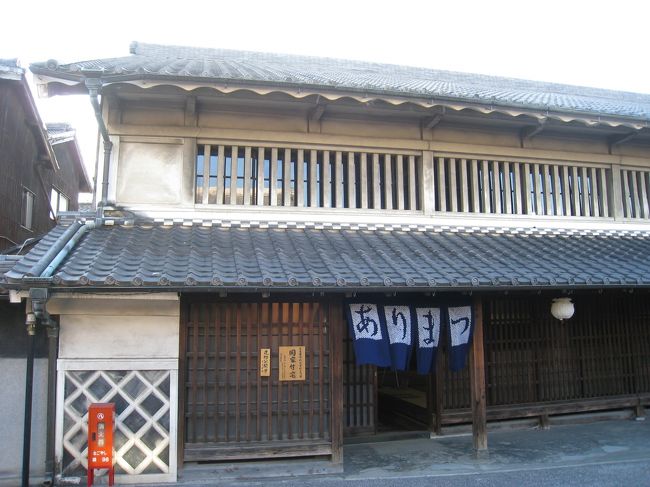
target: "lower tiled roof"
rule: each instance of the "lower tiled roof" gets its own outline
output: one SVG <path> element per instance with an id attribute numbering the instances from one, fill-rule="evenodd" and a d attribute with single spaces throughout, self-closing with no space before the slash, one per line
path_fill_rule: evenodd
<path id="1" fill-rule="evenodd" d="M 102 226 L 88 232 L 53 274 L 52 284 L 58 287 L 111 288 L 154 288 L 158 290 L 173 288 L 249 289 L 254 288 L 317 289 L 440 289 L 467 289 L 613 287 L 650 286 L 650 233 L 577 233 L 536 230 L 456 229 L 433 228 L 423 231 L 415 229 L 282 228 L 278 226 L 168 225 L 150 223 L 127 226 Z M 20 284 L 33 266 L 64 231 L 65 227 L 59 225 L 7 274 L 9 284 Z"/>

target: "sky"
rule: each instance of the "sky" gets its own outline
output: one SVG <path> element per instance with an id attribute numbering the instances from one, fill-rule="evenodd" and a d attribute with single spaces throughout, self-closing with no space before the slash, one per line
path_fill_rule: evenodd
<path id="1" fill-rule="evenodd" d="M 62 63 L 108 57 L 128 56 L 130 41 L 301 54 L 390 63 L 605 88 L 650 94 L 649 36 L 650 0 L 538 0 L 428 1 L 346 0 L 296 1 L 274 0 L 258 1 L 184 0 L 180 2 L 137 0 L 112 0 L 108 2 L 69 0 L 63 3 L 40 0 L 3 3 L 3 25 L 0 31 L 0 58 L 18 58 L 24 68 L 33 62 L 55 59 Z M 36 100 L 44 122 L 69 122 L 76 128 L 84 159 L 91 175 L 95 161 L 97 131 L 88 96 L 66 96 Z"/>

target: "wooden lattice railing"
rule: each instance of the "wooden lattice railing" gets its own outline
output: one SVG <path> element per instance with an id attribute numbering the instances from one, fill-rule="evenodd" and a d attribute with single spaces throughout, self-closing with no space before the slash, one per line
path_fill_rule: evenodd
<path id="1" fill-rule="evenodd" d="M 345 150 L 327 150 L 304 148 L 289 148 L 206 144 L 199 146 L 196 162 L 195 203 L 200 204 L 273 206 L 376 209 L 391 210 L 420 210 L 418 189 L 420 177 L 415 169 L 420 166 L 414 153 L 385 153 Z"/>
<path id="2" fill-rule="evenodd" d="M 462 212 L 492 214 L 526 214 L 555 216 L 610 217 L 607 185 L 609 170 L 603 167 L 576 166 L 531 162 L 513 162 L 496 160 L 443 157 L 436 157 L 434 163 L 434 175 L 435 210 L 443 212 Z"/>
<path id="3" fill-rule="evenodd" d="M 455 213 L 494 215 L 524 215 L 544 217 L 576 217 L 596 219 L 650 220 L 650 170 L 614 165 L 472 156 L 438 155 L 430 152 L 369 150 L 335 147 L 286 147 L 216 143 L 198 145 L 195 170 L 195 204 L 205 206 L 238 205 L 243 206 L 415 211 L 426 214 Z"/>
<path id="4" fill-rule="evenodd" d="M 626 218 L 641 219 L 650 219 L 650 171 L 629 168 L 621 170 L 621 192 L 623 203 L 623 213 Z"/>

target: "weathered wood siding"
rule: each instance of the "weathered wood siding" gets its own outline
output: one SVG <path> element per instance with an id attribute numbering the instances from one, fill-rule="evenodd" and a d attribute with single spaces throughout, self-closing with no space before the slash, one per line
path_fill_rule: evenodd
<path id="1" fill-rule="evenodd" d="M 547 296 L 513 296 L 484 298 L 484 323 L 488 419 L 548 414 L 595 409 L 604 409 L 633 404 L 638 400 L 649 402 L 650 398 L 650 303 L 647 293 L 629 295 L 623 292 L 615 294 L 575 296 L 575 316 L 562 324 L 550 315 L 551 298 Z M 445 369 L 442 422 L 469 421 L 470 394 L 468 372 L 464 370 L 453 374 L 446 369 L 446 355 L 442 362 Z"/>

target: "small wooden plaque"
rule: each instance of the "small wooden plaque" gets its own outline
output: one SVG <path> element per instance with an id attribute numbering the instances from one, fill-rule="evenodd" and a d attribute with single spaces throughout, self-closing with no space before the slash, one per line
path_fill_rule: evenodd
<path id="1" fill-rule="evenodd" d="M 301 381 L 305 380 L 305 346 L 279 346 L 279 358 L 280 362 L 279 373 L 279 381 Z"/>
<path id="2" fill-rule="evenodd" d="M 260 371 L 260 376 L 265 377 L 269 377 L 271 370 L 271 350 L 268 348 L 261 348 L 260 351 L 260 361 L 259 365 Z"/>

